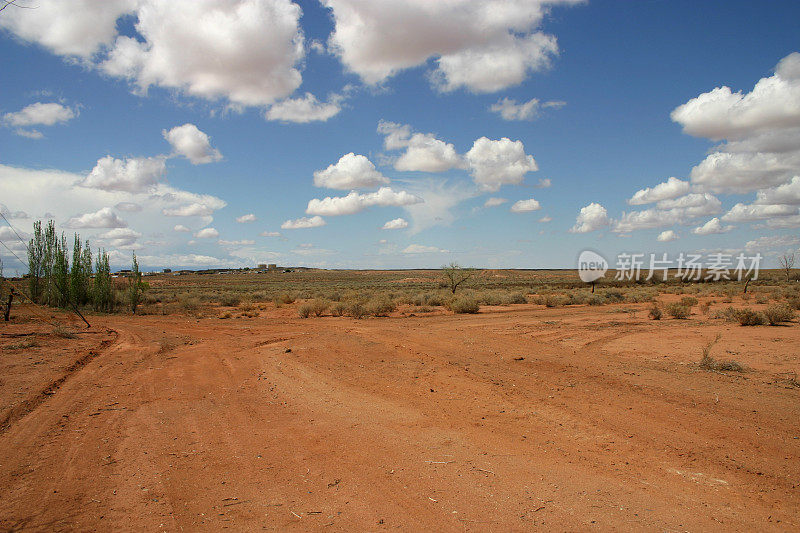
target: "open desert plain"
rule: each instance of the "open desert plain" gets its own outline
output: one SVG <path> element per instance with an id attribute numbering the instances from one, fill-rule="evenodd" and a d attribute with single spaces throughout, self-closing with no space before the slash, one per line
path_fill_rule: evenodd
<path id="1" fill-rule="evenodd" d="M 495 532 L 799 532 L 800 518 L 800 0 L 0 0 L 0 532 Z"/>
<path id="2" fill-rule="evenodd" d="M 88 315 L 89 329 L 75 315 L 19 305 L 2 329 L 0 401 L 0 526 L 5 530 L 144 530 L 521 531 L 541 527 L 566 530 L 787 531 L 799 528 L 800 430 L 797 423 L 800 412 L 800 329 L 794 319 L 775 325 L 741 326 L 729 309 L 763 310 L 797 296 L 797 288 L 773 280 L 754 282 L 746 295 L 738 283 L 622 286 L 575 287 L 573 272 L 483 271 L 456 293 L 485 302 L 476 313 L 453 313 L 437 271 L 306 273 L 151 276 L 149 294 L 138 314 Z M 666 309 L 683 298 L 691 311 L 687 318 L 652 318 L 653 303 Z M 364 312 L 348 316 L 360 301 Z M 304 304 L 315 308 L 306 319 Z"/>

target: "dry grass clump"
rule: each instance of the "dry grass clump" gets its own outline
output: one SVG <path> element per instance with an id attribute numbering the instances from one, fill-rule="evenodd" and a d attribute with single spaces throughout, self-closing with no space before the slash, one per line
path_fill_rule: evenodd
<path id="1" fill-rule="evenodd" d="M 763 313 L 770 325 L 778 325 L 782 322 L 787 322 L 792 320 L 795 314 L 795 310 L 787 304 L 775 304 L 768 307 Z"/>
<path id="2" fill-rule="evenodd" d="M 66 339 L 72 339 L 76 338 L 75 333 L 67 329 L 62 326 L 57 326 L 53 328 L 52 333 L 54 336 Z"/>
<path id="3" fill-rule="evenodd" d="M 298 306 L 297 311 L 299 317 L 304 319 L 310 317 L 312 313 L 312 305 L 309 303 L 305 303 Z"/>
<path id="4" fill-rule="evenodd" d="M 311 308 L 311 312 L 314 316 L 319 317 L 323 315 L 325 311 L 329 308 L 330 302 L 326 300 L 322 299 L 315 299 L 310 304 Z"/>
<path id="5" fill-rule="evenodd" d="M 474 314 L 479 312 L 480 304 L 474 297 L 464 295 L 462 296 L 458 296 L 450 301 L 448 304 L 448 308 L 454 313 L 459 314 Z"/>
<path id="6" fill-rule="evenodd" d="M 800 310 L 800 297 L 796 296 L 789 296 L 791 297 L 787 297 L 787 305 L 796 310 Z"/>
<path id="7" fill-rule="evenodd" d="M 220 313 L 219 319 L 228 319 L 232 318 L 232 314 L 230 311 L 226 311 L 221 314 Z"/>
<path id="8" fill-rule="evenodd" d="M 32 336 L 17 343 L 5 345 L 3 348 L 7 350 L 19 350 L 32 348 L 41 346 L 35 336 Z"/>
<path id="9" fill-rule="evenodd" d="M 360 319 L 367 316 L 367 311 L 365 307 L 360 302 L 356 301 L 347 305 L 345 313 L 348 316 L 356 319 Z"/>
<path id="10" fill-rule="evenodd" d="M 181 293 L 178 297 L 178 303 L 184 310 L 189 311 L 195 311 L 199 309 L 201 303 L 199 298 L 188 293 Z"/>
<path id="11" fill-rule="evenodd" d="M 666 310 L 669 315 L 676 319 L 685 319 L 689 317 L 691 313 L 690 307 L 679 302 L 674 302 L 666 305 Z"/>
<path id="12" fill-rule="evenodd" d="M 745 370 L 744 366 L 734 360 L 724 361 L 719 361 L 710 356 L 711 349 L 720 339 L 722 335 L 718 334 L 715 339 L 708 343 L 702 350 L 702 357 L 699 365 L 702 369 L 714 371 L 729 371 L 742 372 Z"/>
<path id="13" fill-rule="evenodd" d="M 386 295 L 380 295 L 370 300 L 365 306 L 367 314 L 378 317 L 383 316 L 387 316 L 396 309 L 397 305 L 393 300 Z"/>
<path id="14" fill-rule="evenodd" d="M 654 301 L 649 311 L 649 317 L 653 320 L 660 320 L 662 316 L 662 311 L 658 304 Z"/>
<path id="15" fill-rule="evenodd" d="M 340 317 L 344 315 L 346 311 L 347 307 L 343 302 L 337 301 L 331 305 L 330 310 L 331 315 L 336 317 Z"/>
<path id="16" fill-rule="evenodd" d="M 685 296 L 681 298 L 680 303 L 682 305 L 690 308 L 698 304 L 698 299 L 692 296 Z"/>
<path id="17" fill-rule="evenodd" d="M 710 303 L 708 302 L 704 302 L 700 304 L 699 310 L 703 315 L 707 315 L 710 307 Z"/>
<path id="18" fill-rule="evenodd" d="M 738 321 L 741 326 L 752 326 L 763 325 L 767 320 L 766 316 L 763 313 L 747 308 L 732 310 L 731 316 Z"/>
<path id="19" fill-rule="evenodd" d="M 276 307 L 280 307 L 282 305 L 286 305 L 291 304 L 295 302 L 295 297 L 288 293 L 283 293 L 274 297 L 273 302 L 275 303 Z"/>
<path id="20" fill-rule="evenodd" d="M 232 292 L 229 292 L 220 294 L 219 301 L 220 305 L 227 307 L 235 307 L 239 305 L 241 301 L 241 297 L 239 294 Z"/>

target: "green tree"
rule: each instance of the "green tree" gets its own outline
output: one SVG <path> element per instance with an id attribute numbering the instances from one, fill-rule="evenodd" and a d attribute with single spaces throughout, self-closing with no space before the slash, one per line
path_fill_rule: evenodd
<path id="1" fill-rule="evenodd" d="M 56 238 L 54 222 L 50 220 L 45 227 L 44 234 L 43 269 L 44 285 L 43 304 L 52 305 L 56 302 L 56 291 L 53 276 L 57 242 Z"/>
<path id="2" fill-rule="evenodd" d="M 95 310 L 109 312 L 113 310 L 113 291 L 108 254 L 103 250 L 98 251 L 96 265 L 96 269 L 93 288 L 93 306 Z"/>
<path id="3" fill-rule="evenodd" d="M 132 313 L 135 314 L 138 306 L 139 306 L 143 292 L 148 288 L 147 284 L 141 281 L 142 277 L 136 256 L 134 251 L 132 258 L 132 270 L 129 278 L 128 297 Z"/>
<path id="4" fill-rule="evenodd" d="M 30 298 L 36 302 L 41 301 L 43 290 L 43 284 L 42 280 L 44 273 L 44 240 L 41 223 L 39 220 L 34 222 L 33 231 L 33 236 L 29 242 L 28 251 L 28 266 L 29 274 L 28 281 Z"/>
<path id="5" fill-rule="evenodd" d="M 53 264 L 53 285 L 54 289 L 53 302 L 60 307 L 64 308 L 69 305 L 69 282 L 70 274 L 67 241 L 63 232 L 60 240 L 56 238 L 55 242 Z"/>

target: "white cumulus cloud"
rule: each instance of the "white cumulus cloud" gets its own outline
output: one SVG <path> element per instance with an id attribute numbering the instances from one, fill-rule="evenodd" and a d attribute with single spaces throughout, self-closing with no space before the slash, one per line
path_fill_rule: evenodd
<path id="1" fill-rule="evenodd" d="M 95 166 L 81 184 L 81 186 L 109 191 L 116 190 L 136 193 L 146 191 L 156 185 L 165 172 L 165 161 L 163 157 L 152 157 L 117 159 L 111 156 L 105 156 L 97 161 Z"/>
<path id="2" fill-rule="evenodd" d="M 388 221 L 383 225 L 382 229 L 387 230 L 403 229 L 408 227 L 408 223 L 405 219 L 401 218 L 398 218 Z"/>
<path id="3" fill-rule="evenodd" d="M 367 157 L 351 152 L 342 156 L 337 163 L 330 165 L 325 170 L 314 171 L 314 186 L 335 189 L 352 189 L 373 187 L 389 183 L 389 179 L 381 174 Z"/>
<path id="4" fill-rule="evenodd" d="M 224 98 L 234 104 L 249 106 L 270 104 L 291 94 L 300 86 L 302 79 L 299 66 L 304 57 L 303 35 L 299 23 L 301 8 L 289 0 L 246 0 L 221 2 L 212 0 L 178 0 L 167 2 L 155 0 L 140 0 L 137 4 L 135 28 L 140 38 L 121 35 L 117 37 L 107 58 L 100 66 L 109 75 L 131 79 L 142 91 L 153 85 L 181 90 L 187 94 L 211 100 Z"/>
<path id="5" fill-rule="evenodd" d="M 341 110 L 339 103 L 340 98 L 336 94 L 327 102 L 320 102 L 312 93 L 307 93 L 302 97 L 285 99 L 270 106 L 265 115 L 268 120 L 299 123 L 320 122 L 324 122 L 338 114 Z"/>
<path id="6" fill-rule="evenodd" d="M 693 233 L 699 235 L 719 234 L 727 232 L 734 228 L 731 225 L 723 226 L 718 217 L 714 217 L 702 225 L 697 227 L 692 230 Z"/>
<path id="7" fill-rule="evenodd" d="M 484 206 L 485 207 L 489 208 L 498 206 L 508 202 L 508 200 L 504 198 L 494 197 L 490 197 L 485 201 Z"/>
<path id="8" fill-rule="evenodd" d="M 667 230 L 660 233 L 657 238 L 657 242 L 670 242 L 678 239 L 679 238 L 677 234 L 674 230 Z"/>
<path id="9" fill-rule="evenodd" d="M 530 73 L 546 68 L 558 50 L 555 38 L 538 31 L 548 6 L 573 1 L 505 0 L 452 0 L 445 2 L 425 0 L 393 1 L 323 0 L 324 5 L 332 9 L 335 23 L 334 31 L 329 40 L 329 49 L 338 55 L 345 66 L 368 84 L 377 84 L 403 70 L 425 64 L 431 57 L 437 62 L 431 78 L 435 86 L 444 92 L 462 87 L 475 92 L 491 92 L 521 83 Z"/>
<path id="10" fill-rule="evenodd" d="M 303 217 L 296 219 L 285 221 L 281 226 L 282 229 L 301 229 L 319 227 L 324 226 L 326 223 L 322 217 L 318 216 L 314 216 L 310 217 Z"/>
<path id="11" fill-rule="evenodd" d="M 64 226 L 68 228 L 76 229 L 81 228 L 122 228 L 127 227 L 128 223 L 121 219 L 114 213 L 110 207 L 105 207 L 93 212 L 83 214 L 70 218 Z"/>
<path id="12" fill-rule="evenodd" d="M 649 187 L 638 191 L 628 200 L 628 204 L 633 205 L 641 205 L 671 199 L 689 193 L 690 189 L 690 185 L 688 181 L 684 181 L 674 177 L 670 177 L 667 181 L 659 184 L 651 188 Z"/>
<path id="13" fill-rule="evenodd" d="M 175 154 L 186 157 L 194 165 L 214 162 L 222 159 L 222 155 L 218 150 L 211 147 L 209 136 L 197 128 L 194 124 L 188 123 L 175 127 L 169 130 L 163 130 L 162 134 L 166 140 L 170 143 Z"/>
<path id="14" fill-rule="evenodd" d="M 394 169 L 402 171 L 441 172 L 464 165 L 462 159 L 457 153 L 453 144 L 437 139 L 434 134 L 411 133 L 410 126 L 384 121 L 380 121 L 377 131 L 385 135 L 385 145 L 387 149 L 406 149 L 394 162 Z"/>
<path id="15" fill-rule="evenodd" d="M 541 208 L 540 204 L 536 199 L 530 198 L 532 199 L 520 200 L 513 204 L 510 209 L 511 212 L 516 213 L 535 211 Z"/>
<path id="16" fill-rule="evenodd" d="M 61 123 L 65 123 L 75 117 L 76 113 L 70 108 L 57 103 L 44 103 L 38 102 L 29 105 L 17 112 L 8 113 L 4 115 L 4 121 L 11 126 L 19 126 L 24 127 L 37 125 L 50 126 Z"/>
<path id="17" fill-rule="evenodd" d="M 236 222 L 241 223 L 251 223 L 256 222 L 257 218 L 254 214 L 250 213 L 251 214 L 246 214 L 238 217 L 236 218 Z"/>
<path id="18" fill-rule="evenodd" d="M 373 206 L 406 206 L 424 202 L 421 198 L 404 191 L 395 191 L 388 187 L 381 187 L 377 192 L 361 194 L 354 191 L 343 197 L 327 197 L 323 199 L 313 199 L 309 201 L 306 211 L 307 214 L 314 215 L 333 216 L 354 214 Z"/>
<path id="19" fill-rule="evenodd" d="M 602 205 L 593 202 L 581 209 L 576 219 L 576 223 L 569 231 L 573 233 L 585 233 L 597 230 L 609 226 L 611 222 L 608 216 L 607 210 Z"/>
<path id="20" fill-rule="evenodd" d="M 505 184 L 518 184 L 522 182 L 526 173 L 538 170 L 538 166 L 532 156 L 525 154 L 523 142 L 519 141 L 512 141 L 505 137 L 498 140 L 490 140 L 484 136 L 474 141 L 472 148 L 466 153 L 465 157 L 471 173 L 476 184 L 487 190 L 495 191 Z"/>
<path id="21" fill-rule="evenodd" d="M 217 238 L 219 235 L 219 231 L 212 227 L 208 227 L 200 230 L 193 235 L 197 238 Z"/>

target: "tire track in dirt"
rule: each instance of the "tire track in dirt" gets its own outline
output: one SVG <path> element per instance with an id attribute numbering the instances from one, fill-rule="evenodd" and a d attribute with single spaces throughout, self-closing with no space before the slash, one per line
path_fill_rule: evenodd
<path id="1" fill-rule="evenodd" d="M 24 401 L 10 410 L 0 421 L 0 436 L 13 426 L 18 421 L 30 413 L 49 398 L 57 393 L 63 384 L 74 374 L 84 368 L 87 364 L 107 350 L 117 341 L 119 334 L 116 330 L 108 329 L 107 333 L 113 333 L 113 338 L 103 340 L 98 347 L 89 351 L 77 359 L 65 369 L 62 375 L 42 389 L 38 393 Z"/>

